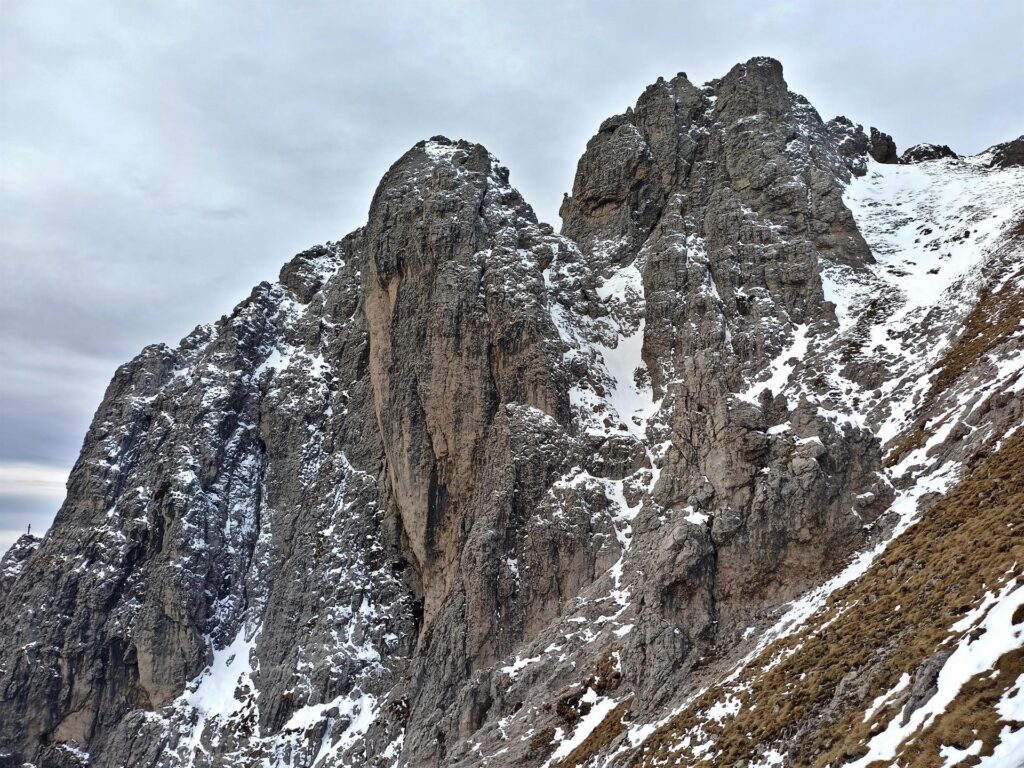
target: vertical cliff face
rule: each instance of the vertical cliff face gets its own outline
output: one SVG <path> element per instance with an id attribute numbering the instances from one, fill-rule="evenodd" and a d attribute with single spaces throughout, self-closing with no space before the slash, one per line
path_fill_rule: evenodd
<path id="1" fill-rule="evenodd" d="M 55 524 L 42 540 L 22 538 L 0 567 L 0 766 L 400 766 L 712 764 L 842 764 L 860 759 L 925 765 L 946 747 L 992 756 L 1011 750 L 1020 637 L 1008 629 L 997 655 L 951 693 L 947 646 L 991 629 L 1020 595 L 1016 428 L 1021 419 L 1021 232 L 1024 180 L 1013 141 L 977 158 L 897 154 L 892 138 L 839 117 L 827 123 L 786 85 L 779 62 L 759 57 L 700 87 L 681 76 L 649 86 L 634 108 L 603 123 L 581 158 L 559 235 L 537 218 L 484 147 L 437 137 L 414 146 L 383 177 L 363 229 L 297 256 L 229 315 L 190 334 L 177 348 L 151 347 L 117 371 L 91 426 Z M 969 521 L 989 554 L 974 578 L 944 563 L 965 561 Z M 892 605 L 908 572 L 919 574 L 926 613 Z M 961 688 L 996 703 L 964 720 Z"/>
<path id="2" fill-rule="evenodd" d="M 389 171 L 375 197 L 363 238 L 367 266 L 363 284 L 369 348 L 368 374 L 384 451 L 384 473 L 398 541 L 409 566 L 405 576 L 422 611 L 408 686 L 402 697 L 411 724 L 403 739 L 409 761 L 440 763 L 479 727 L 497 695 L 485 681 L 492 668 L 560 611 L 560 603 L 594 579 L 601 542 L 532 520 L 563 463 L 578 449 L 571 425 L 568 383 L 562 360 L 565 348 L 550 314 L 543 272 L 556 258 L 574 249 L 541 223 L 509 183 L 507 173 L 482 146 L 437 139 L 413 150 Z M 586 507 L 573 512 L 568 523 L 584 534 L 594 525 Z"/>
<path id="3" fill-rule="evenodd" d="M 812 381 L 783 395 L 788 369 L 835 333 L 835 308 L 824 300 L 821 267 L 834 262 L 862 272 L 874 261 L 841 197 L 846 182 L 865 171 L 864 136 L 845 120 L 824 124 L 806 101 L 788 91 L 778 62 L 756 58 L 701 89 L 682 76 L 650 86 L 631 112 L 605 122 L 580 162 L 572 195 L 563 206 L 565 229 L 604 270 L 635 269 L 645 295 L 643 354 L 657 408 L 647 438 L 658 445 L 660 476 L 638 518 L 644 525 L 638 589 L 643 650 L 671 633 L 672 644 L 636 670 L 638 677 L 652 675 L 661 685 L 650 694 L 660 697 L 678 688 L 660 679 L 735 641 L 760 613 L 810 587 L 836 568 L 892 497 L 877 473 L 882 463 L 878 442 L 868 429 L 832 412 L 828 386 Z"/>
<path id="4" fill-rule="evenodd" d="M 560 375 L 561 344 L 545 305 L 542 271 L 562 243 L 536 222 L 531 210 L 508 184 L 507 175 L 480 145 L 438 143 L 434 140 L 389 170 L 373 203 L 365 236 L 367 253 L 366 314 L 370 346 L 369 369 L 377 421 L 383 438 L 388 478 L 410 556 L 424 591 L 426 628 L 430 626 L 457 578 L 457 562 L 477 517 L 488 513 L 478 495 L 489 456 L 507 449 L 509 426 L 507 405 L 532 411 L 564 424 L 569 418 L 568 394 Z"/>

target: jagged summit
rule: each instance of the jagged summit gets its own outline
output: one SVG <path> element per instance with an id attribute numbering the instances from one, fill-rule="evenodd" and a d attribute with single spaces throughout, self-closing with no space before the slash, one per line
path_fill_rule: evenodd
<path id="1" fill-rule="evenodd" d="M 176 347 L 154 345 L 117 370 L 90 428 L 54 526 L 42 540 L 20 540 L 0 565 L 0 766 L 446 766 L 831 765 L 937 765 L 966 753 L 1000 766 L 1024 749 L 1019 690 L 1023 553 L 1017 533 L 1024 378 L 1021 138 L 976 157 L 899 163 L 892 137 L 841 116 L 827 122 L 786 84 L 779 62 L 756 57 L 701 87 L 680 75 L 649 85 L 632 108 L 603 122 L 580 159 L 557 235 L 510 185 L 508 171 L 481 145 L 438 136 L 413 146 L 384 175 L 360 230 L 297 255 L 223 319 L 197 328 Z"/>
<path id="2" fill-rule="evenodd" d="M 946 145 L 940 145 L 928 143 L 921 143 L 913 146 L 904 151 L 900 158 L 900 163 L 907 164 L 939 159 L 950 158 L 955 159 L 959 157 L 951 148 Z"/>
<path id="3" fill-rule="evenodd" d="M 989 157 L 990 166 L 1004 168 L 1024 166 L 1024 134 L 1014 140 L 995 145 L 982 154 Z"/>
<path id="4" fill-rule="evenodd" d="M 467 171 L 488 174 L 492 172 L 492 166 L 500 167 L 497 160 L 487 150 L 483 145 L 462 139 L 454 140 L 439 135 L 427 140 L 420 141 L 395 164 L 399 165 L 409 158 L 418 154 L 417 150 L 421 150 L 431 161 L 437 163 L 446 162 L 466 168 Z M 507 183 L 507 169 L 504 169 L 505 179 Z M 388 180 L 386 175 L 383 181 Z"/>

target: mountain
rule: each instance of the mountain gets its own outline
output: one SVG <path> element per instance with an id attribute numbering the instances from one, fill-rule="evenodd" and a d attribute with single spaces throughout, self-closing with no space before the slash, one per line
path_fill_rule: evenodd
<path id="1" fill-rule="evenodd" d="M 365 227 L 296 256 L 228 315 L 196 329 L 175 348 L 154 345 L 117 370 L 92 423 L 54 525 L 42 540 L 22 537 L 0 566 L 0 766 L 563 766 L 1024 766 L 1024 384 L 1024 137 L 969 158 L 933 144 L 898 153 L 891 136 L 840 117 L 827 122 L 786 84 L 779 62 L 758 57 L 699 87 L 682 75 L 650 85 L 630 111 L 606 120 L 588 144 L 562 208 L 562 234 L 540 222 L 484 146 L 438 137 L 417 144 L 389 169 L 374 195 Z"/>

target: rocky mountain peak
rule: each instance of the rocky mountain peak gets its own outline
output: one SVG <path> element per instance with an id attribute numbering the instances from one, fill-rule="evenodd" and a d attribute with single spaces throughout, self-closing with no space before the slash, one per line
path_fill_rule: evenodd
<path id="1" fill-rule="evenodd" d="M 730 122 L 757 115 L 770 119 L 780 118 L 789 110 L 792 96 L 783 75 L 782 63 L 768 57 L 755 57 L 743 64 L 737 64 L 722 78 L 710 83 L 715 95 L 722 103 L 716 105 L 722 118 Z"/>
<path id="2" fill-rule="evenodd" d="M 869 152 L 872 158 L 877 162 L 885 164 L 892 164 L 899 161 L 896 145 L 892 138 L 889 134 L 884 133 L 873 127 L 870 128 L 870 147 Z"/>
<path id="3" fill-rule="evenodd" d="M 900 158 L 899 162 L 906 164 L 946 158 L 956 158 L 960 157 L 947 145 L 939 145 L 927 143 L 921 143 L 913 146 L 904 151 Z"/>
<path id="4" fill-rule="evenodd" d="M 990 155 L 990 164 L 995 167 L 1006 168 L 1024 166 L 1024 134 L 1014 140 L 996 145 L 987 150 L 985 154 Z"/>
<path id="5" fill-rule="evenodd" d="M 1015 538 L 1021 418 L 1024 181 L 1012 141 L 976 158 L 920 157 L 898 163 L 892 138 L 842 116 L 825 123 L 806 99 L 789 91 L 778 61 L 757 57 L 700 87 L 681 74 L 648 86 L 631 109 L 602 123 L 580 159 L 559 234 L 537 217 L 484 146 L 438 136 L 415 145 L 388 170 L 373 196 L 366 224 L 343 238 L 299 253 L 229 314 L 171 346 L 151 346 L 116 372 L 87 436 L 56 523 L 42 540 L 22 538 L 0 564 L 0 766 L 371 766 L 812 765 L 935 762 L 954 747 L 988 757 L 1020 746 L 1015 694 L 1022 553 Z M 970 537 L 986 543 L 976 568 L 955 567 Z M 959 691 L 980 695 L 993 706 L 969 708 Z"/>

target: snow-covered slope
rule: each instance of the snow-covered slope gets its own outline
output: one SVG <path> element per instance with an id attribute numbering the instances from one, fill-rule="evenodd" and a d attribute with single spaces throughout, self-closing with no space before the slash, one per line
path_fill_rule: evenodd
<path id="1" fill-rule="evenodd" d="M 938 372 L 935 365 L 958 336 L 960 326 L 990 280 L 996 293 L 1013 276 L 1020 245 L 1007 236 L 1024 214 L 1024 201 L 1019 191 L 1024 183 L 1024 167 L 987 168 L 984 155 L 975 158 L 934 160 L 914 165 L 869 164 L 866 176 L 852 180 L 844 196 L 878 263 L 860 272 L 835 264 L 822 265 L 826 298 L 836 303 L 842 339 L 849 345 L 859 345 L 858 365 L 884 366 L 887 378 L 876 395 L 865 387 L 850 390 L 859 400 L 855 408 L 869 419 L 883 441 L 889 442 L 901 429 Z"/>

